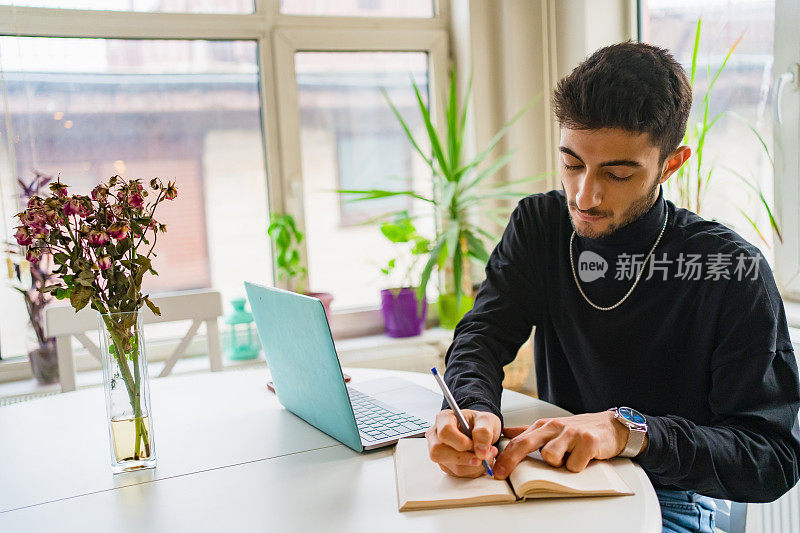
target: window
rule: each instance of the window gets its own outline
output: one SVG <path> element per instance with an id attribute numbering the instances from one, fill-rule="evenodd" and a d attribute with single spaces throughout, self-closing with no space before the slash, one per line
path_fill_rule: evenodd
<path id="1" fill-rule="evenodd" d="M 429 18 L 434 15 L 433 0 L 281 0 L 280 5 L 281 12 L 289 14 L 302 15 L 321 15 L 369 17 L 425 17 Z"/>
<path id="2" fill-rule="evenodd" d="M 0 0 L 0 5 L 7 5 L 31 7 L 102 10 L 125 11 L 155 12 L 194 13 L 253 13 L 253 0 Z"/>
<path id="3" fill-rule="evenodd" d="M 762 189 L 767 200 L 773 205 L 773 170 L 766 152 L 748 126 L 752 125 L 761 136 L 772 154 L 773 118 L 769 97 L 773 76 L 773 52 L 775 29 L 775 0 L 751 0 L 735 2 L 718 0 L 700 2 L 683 0 L 642 0 L 640 14 L 641 40 L 669 49 L 689 73 L 697 19 L 703 17 L 694 94 L 694 111 L 698 108 L 711 80 L 708 73 L 710 68 L 712 77 L 737 39 L 742 38 L 711 92 L 709 118 L 726 111 L 708 133 L 704 150 L 704 168 L 707 173 L 713 166 L 713 173 L 701 204 L 701 216 L 708 219 L 716 219 L 732 228 L 753 244 L 759 247 L 771 265 L 774 260 L 774 243 L 767 213 L 759 204 L 759 197 L 734 173 L 737 172 Z M 753 218 L 761 232 L 755 230 L 744 214 Z M 664 192 L 668 192 L 675 179 L 671 178 Z M 784 227 L 783 232 L 792 229 Z"/>
<path id="4" fill-rule="evenodd" d="M 377 227 L 358 225 L 377 210 L 388 206 L 345 203 L 332 189 L 340 187 L 383 186 L 410 186 L 425 177 L 379 90 L 384 86 L 415 122 L 408 76 L 411 72 L 424 91 L 445 85 L 447 25 L 432 1 L 355 0 L 344 2 L 257 0 L 0 0 L 0 86 L 3 120 L 0 124 L 0 229 L 8 239 L 19 207 L 13 200 L 17 177 L 29 176 L 31 168 L 62 176 L 67 183 L 87 192 L 93 183 L 117 173 L 129 177 L 177 179 L 180 190 L 178 200 L 161 211 L 169 230 L 159 246 L 158 275 L 144 288 L 153 293 L 201 287 L 219 288 L 226 300 L 243 293 L 242 280 L 273 284 L 273 263 L 266 229 L 270 212 L 291 213 L 306 232 L 303 254 L 310 259 L 310 280 L 336 295 L 333 333 L 344 336 L 363 329 L 365 323 L 378 324 L 378 268 L 369 262 L 381 244 Z M 0 292 L 0 357 L 24 355 L 24 340 L 18 333 L 27 321 L 21 299 L 3 282 Z M 384 17 L 376 30 L 368 17 Z M 319 16 L 333 15 L 320 26 Z M 352 308 L 370 308 L 353 315 Z M 420 207 L 403 202 L 412 212 Z"/>
<path id="5" fill-rule="evenodd" d="M 335 189 L 362 189 L 379 188 L 424 190 L 424 185 L 430 182 L 430 171 L 415 153 L 380 90 L 385 89 L 417 138 L 424 138 L 424 129 L 410 81 L 411 74 L 423 93 L 427 93 L 427 54 L 418 52 L 300 52 L 295 55 L 300 117 L 305 222 L 308 238 L 309 285 L 314 290 L 335 292 L 334 308 L 377 306 L 380 301 L 380 290 L 385 288 L 379 269 L 391 259 L 392 249 L 375 224 L 362 224 L 384 213 L 405 210 L 413 216 L 422 216 L 416 229 L 431 237 L 433 226 L 432 211 L 405 196 L 360 203 L 348 202 L 341 195 L 330 192 Z M 370 250 L 368 259 L 362 250 Z"/>

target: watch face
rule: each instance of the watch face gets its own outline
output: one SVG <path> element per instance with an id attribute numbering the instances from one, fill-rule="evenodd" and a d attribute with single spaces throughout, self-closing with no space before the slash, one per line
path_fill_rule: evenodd
<path id="1" fill-rule="evenodd" d="M 637 424 L 646 424 L 646 420 L 643 415 L 634 409 L 627 407 L 620 407 L 618 410 L 620 416 L 626 420 L 632 423 Z"/>

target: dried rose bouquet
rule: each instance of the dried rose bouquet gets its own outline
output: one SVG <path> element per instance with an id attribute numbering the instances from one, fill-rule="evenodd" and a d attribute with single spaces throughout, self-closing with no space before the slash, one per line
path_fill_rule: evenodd
<path id="1" fill-rule="evenodd" d="M 50 184 L 50 196 L 34 196 L 29 199 L 26 210 L 17 215 L 21 223 L 16 229 L 15 237 L 19 245 L 26 246 L 27 260 L 33 262 L 44 254 L 50 254 L 56 267 L 57 283 L 43 287 L 41 292 L 54 294 L 57 299 L 68 299 L 77 312 L 88 305 L 100 313 L 110 339 L 108 350 L 115 361 L 129 398 L 135 426 L 135 457 L 149 456 L 150 438 L 142 418 L 139 356 L 142 352 L 138 346 L 137 317 L 144 304 L 157 314 L 161 312 L 141 290 L 143 277 L 148 273 L 157 275 L 151 264 L 158 236 L 166 231 L 166 226 L 157 222 L 154 217 L 157 206 L 163 201 L 176 198 L 177 190 L 173 182 L 163 183 L 158 177 L 150 181 L 148 192 L 138 179 L 126 179 L 115 176 L 94 188 L 89 196 L 68 193 L 68 187 L 59 180 Z"/>

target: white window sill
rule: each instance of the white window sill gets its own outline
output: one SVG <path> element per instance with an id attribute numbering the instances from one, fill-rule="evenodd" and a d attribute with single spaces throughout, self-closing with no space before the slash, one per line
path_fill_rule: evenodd
<path id="1" fill-rule="evenodd" d="M 423 332 L 420 336 L 397 339 L 381 335 L 374 335 L 337 340 L 336 347 L 342 366 L 395 369 L 424 372 L 434 365 L 443 365 L 443 357 L 452 340 L 452 331 L 439 328 L 432 328 Z M 16 400 L 27 399 L 31 396 L 47 395 L 60 392 L 60 385 L 39 385 L 30 375 L 29 362 L 21 357 L 18 361 L 0 361 L 0 381 L 21 373 L 24 378 L 0 383 L 0 398 L 6 398 L 5 403 L 12 403 Z M 102 385 L 102 373 L 99 368 L 99 363 L 87 354 L 76 354 L 86 368 L 76 374 L 77 389 Z M 209 361 L 203 352 L 179 359 L 171 374 L 189 374 L 209 371 Z M 245 361 L 233 361 L 223 357 L 224 371 L 229 371 L 260 366 L 267 368 L 263 353 L 256 359 Z M 153 360 L 149 357 L 150 375 L 155 377 L 160 371 L 163 357 Z M 205 339 L 199 338 L 193 344 L 204 347 Z M 165 354 L 166 350 L 150 349 L 158 355 Z"/>

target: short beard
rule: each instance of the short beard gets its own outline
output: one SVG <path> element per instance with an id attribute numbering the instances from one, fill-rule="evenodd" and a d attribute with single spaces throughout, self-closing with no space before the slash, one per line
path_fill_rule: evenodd
<path id="1" fill-rule="evenodd" d="M 629 207 L 623 215 L 621 221 L 617 223 L 612 223 L 603 231 L 595 231 L 591 229 L 587 231 L 578 228 L 574 221 L 572 211 L 568 209 L 569 216 L 571 224 L 576 234 L 582 237 L 595 240 L 602 239 L 609 236 L 616 231 L 624 227 L 637 220 L 647 213 L 654 204 L 655 200 L 654 196 L 660 184 L 657 179 L 645 195 L 635 200 Z M 577 209 L 577 206 L 573 203 L 572 207 Z M 566 193 L 562 183 L 562 190 Z"/>

